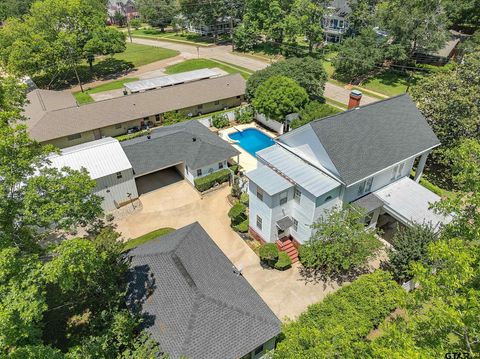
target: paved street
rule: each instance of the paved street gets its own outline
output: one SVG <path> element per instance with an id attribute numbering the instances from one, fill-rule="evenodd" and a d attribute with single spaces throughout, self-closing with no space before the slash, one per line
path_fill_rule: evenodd
<path id="1" fill-rule="evenodd" d="M 231 52 L 231 46 L 225 46 L 225 45 L 209 47 L 198 47 L 198 55 L 197 52 L 197 47 L 190 45 L 163 41 L 135 38 L 133 38 L 133 42 L 135 43 L 172 49 L 181 52 L 181 56 L 191 58 L 197 56 L 205 58 L 209 58 L 230 63 L 231 64 L 239 66 L 255 71 L 261 70 L 269 65 L 269 63 L 261 60 L 240 55 Z M 347 105 L 350 91 L 340 86 L 331 83 L 327 83 L 325 89 L 325 97 Z M 378 101 L 378 99 L 367 95 L 363 95 L 361 103 L 366 104 Z"/>

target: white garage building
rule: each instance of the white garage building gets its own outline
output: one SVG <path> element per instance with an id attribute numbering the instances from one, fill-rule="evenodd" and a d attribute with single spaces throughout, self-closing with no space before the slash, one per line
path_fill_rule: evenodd
<path id="1" fill-rule="evenodd" d="M 132 166 L 120 144 L 116 139 L 110 137 L 63 149 L 60 154 L 51 155 L 49 159 L 53 167 L 60 169 L 64 167 L 69 167 L 76 170 L 83 168 L 87 170 L 91 178 L 95 180 L 97 183 L 94 193 L 104 198 L 102 204 L 102 208 L 106 211 L 110 211 L 115 209 L 127 202 L 138 197 L 137 189 L 133 174 Z"/>

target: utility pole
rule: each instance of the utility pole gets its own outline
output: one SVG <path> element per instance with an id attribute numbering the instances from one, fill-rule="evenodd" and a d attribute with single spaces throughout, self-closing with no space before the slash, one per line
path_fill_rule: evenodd
<path id="1" fill-rule="evenodd" d="M 234 17 L 235 11 L 234 4 L 234 0 L 231 0 L 231 6 L 230 25 L 230 37 L 231 41 L 232 51 L 233 53 L 235 51 L 233 35 Z"/>
<path id="2" fill-rule="evenodd" d="M 129 17 L 128 18 L 128 14 L 129 13 L 125 12 L 127 27 L 128 34 L 130 41 L 131 44 L 133 42 L 132 39 L 130 24 Z"/>

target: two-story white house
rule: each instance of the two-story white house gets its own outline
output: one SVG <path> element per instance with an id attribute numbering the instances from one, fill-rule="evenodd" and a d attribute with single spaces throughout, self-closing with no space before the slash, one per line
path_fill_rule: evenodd
<path id="1" fill-rule="evenodd" d="M 326 9 L 325 14 L 322 20 L 322 25 L 326 42 L 340 42 L 348 31 L 349 25 L 347 20 L 347 16 L 351 13 L 351 9 L 349 5 L 347 0 L 332 0 Z"/>
<path id="2" fill-rule="evenodd" d="M 249 179 L 250 213 L 250 234 L 262 242 L 272 242 L 288 238 L 298 245 L 309 239 L 312 233 L 311 225 L 333 207 L 353 203 L 368 211 L 367 224 L 375 226 L 380 215 L 387 214 L 403 224 L 430 222 L 435 226 L 449 219 L 432 212 L 430 203 L 438 201 L 440 197 L 420 185 L 419 181 L 428 155 L 440 142 L 409 96 L 404 94 L 312 122 L 279 137 L 274 145 L 256 153 L 258 161 L 258 168 L 246 174 Z M 416 164 L 416 175 L 413 180 L 408 177 Z"/>

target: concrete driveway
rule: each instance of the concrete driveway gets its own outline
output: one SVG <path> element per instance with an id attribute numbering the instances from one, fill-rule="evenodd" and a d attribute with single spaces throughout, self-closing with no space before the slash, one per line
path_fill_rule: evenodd
<path id="1" fill-rule="evenodd" d="M 180 228 L 197 220 L 237 268 L 242 268 L 244 276 L 280 319 L 294 318 L 306 309 L 308 305 L 322 300 L 326 294 L 338 288 L 338 285 L 326 285 L 322 283 L 307 283 L 300 274 L 298 264 L 291 269 L 283 272 L 264 268 L 260 265 L 259 258 L 245 242 L 230 227 L 227 214 L 230 206 L 226 198 L 230 191 L 229 187 L 222 188 L 203 197 L 184 180 L 140 197 L 143 207 L 139 212 L 134 213 L 116 221 L 119 230 L 125 238 L 134 238 L 162 227 Z"/>

